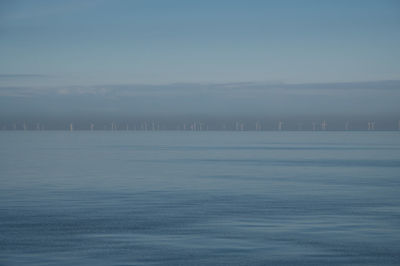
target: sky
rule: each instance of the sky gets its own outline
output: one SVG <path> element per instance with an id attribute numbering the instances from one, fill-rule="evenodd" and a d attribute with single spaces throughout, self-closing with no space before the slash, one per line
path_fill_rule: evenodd
<path id="1" fill-rule="evenodd" d="M 2 113 L 29 113 L 39 110 L 46 112 L 55 111 L 45 102 L 52 101 L 80 112 L 92 111 L 107 112 L 104 103 L 120 109 L 125 112 L 226 113 L 234 112 L 255 113 L 311 113 L 315 112 L 338 113 L 399 113 L 398 101 L 400 97 L 400 2 L 395 0 L 325 1 L 253 1 L 217 0 L 187 1 L 167 0 L 97 1 L 40 1 L 17 1 L 0 0 L 0 100 Z"/>

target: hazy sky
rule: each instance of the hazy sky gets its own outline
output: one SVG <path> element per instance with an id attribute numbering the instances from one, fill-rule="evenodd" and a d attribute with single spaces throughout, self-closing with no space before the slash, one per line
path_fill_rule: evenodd
<path id="1" fill-rule="evenodd" d="M 332 1 L 236 1 L 232 0 L 220 1 L 133 0 L 129 1 L 28 1 L 2 0 L 0 6 L 0 49 L 1 53 L 0 74 L 34 74 L 51 75 L 74 79 L 78 77 L 86 82 L 101 83 L 115 82 L 128 83 L 215 82 L 260 81 L 315 82 L 359 81 L 393 79 L 400 79 L 400 2 L 383 0 L 367 1 L 336 0 Z"/>
<path id="2" fill-rule="evenodd" d="M 169 108 L 182 111 L 195 111 L 203 106 L 215 106 L 214 110 L 222 109 L 228 112 L 240 103 L 243 110 L 253 110 L 252 102 L 256 105 L 255 111 L 297 110 L 312 112 L 327 105 L 330 112 L 348 110 L 379 112 L 398 112 L 400 64 L 400 1 L 335 0 L 329 1 L 236 1 L 232 0 L 220 1 L 133 0 L 129 1 L 7 1 L 1 0 L 0 8 L 0 101 L 9 105 L 9 109 L 3 107 L 0 111 L 12 110 L 15 97 L 50 96 L 52 92 L 61 95 L 73 94 L 76 100 L 80 95 L 128 97 L 139 103 L 146 99 L 149 104 L 162 102 Z M 224 98 L 227 93 L 223 88 L 235 86 L 234 93 L 228 91 L 229 99 Z M 306 85 L 312 83 L 320 84 L 322 88 Z M 134 109 L 145 112 L 148 107 Z M 344 83 L 340 89 L 336 88 L 337 83 Z M 389 86 L 385 80 L 395 81 Z M 241 82 L 253 85 L 243 87 Z M 268 109 L 263 103 L 270 103 Z M 156 92 L 154 85 L 159 85 Z M 196 110 L 191 107 L 199 105 Z"/>

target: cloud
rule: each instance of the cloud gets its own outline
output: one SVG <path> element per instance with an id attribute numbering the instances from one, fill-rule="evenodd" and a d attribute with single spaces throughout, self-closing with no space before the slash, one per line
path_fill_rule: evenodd
<path id="1" fill-rule="evenodd" d="M 295 95 L 302 94 L 306 95 L 311 94 L 325 94 L 330 93 L 337 94 L 346 93 L 352 91 L 358 91 L 361 93 L 364 91 L 400 91 L 400 80 L 388 80 L 384 81 L 357 82 L 337 83 L 304 83 L 298 84 L 276 83 L 243 82 L 237 83 L 176 83 L 159 85 L 143 84 L 114 84 L 94 85 L 90 86 L 86 85 L 62 86 L 0 86 L 0 96 L 14 96 L 18 95 L 27 97 L 48 95 L 91 95 L 119 97 L 152 96 L 158 97 L 171 96 L 200 95 L 211 95 L 226 94 L 247 97 L 256 96 L 265 93 L 291 94 Z M 44 75 L 26 74 L 0 74 L 0 79 L 12 79 L 35 78 L 48 77 Z"/>

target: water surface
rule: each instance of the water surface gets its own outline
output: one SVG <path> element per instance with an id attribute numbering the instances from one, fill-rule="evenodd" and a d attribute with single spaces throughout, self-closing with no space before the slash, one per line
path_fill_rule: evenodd
<path id="1" fill-rule="evenodd" d="M 400 265 L 400 132 L 99 132 L 0 132 L 0 265 L 281 265 Z"/>

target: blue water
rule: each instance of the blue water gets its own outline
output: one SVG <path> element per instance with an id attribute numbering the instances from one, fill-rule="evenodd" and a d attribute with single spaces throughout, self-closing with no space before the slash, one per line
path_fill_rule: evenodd
<path id="1" fill-rule="evenodd" d="M 0 265 L 400 265 L 400 132 L 61 132 L 43 132 L 0 132 Z"/>

